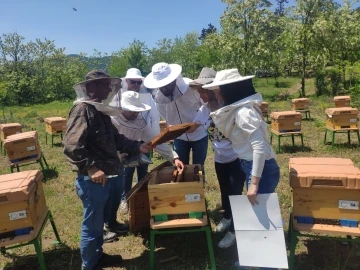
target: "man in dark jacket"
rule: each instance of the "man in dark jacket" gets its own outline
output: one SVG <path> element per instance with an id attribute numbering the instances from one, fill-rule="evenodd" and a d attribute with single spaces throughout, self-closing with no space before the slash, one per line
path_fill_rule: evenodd
<path id="1" fill-rule="evenodd" d="M 64 152 L 74 171 L 78 173 L 75 183 L 76 192 L 82 201 L 84 209 L 84 213 L 81 231 L 81 241 L 80 246 L 83 270 L 95 269 L 99 266 L 103 267 L 112 263 L 121 261 L 121 256 L 110 256 L 103 253 L 103 223 L 108 222 L 107 226 L 113 226 L 116 232 L 116 227 L 122 227 L 123 225 L 109 219 L 109 213 L 113 205 L 115 190 L 124 184 L 120 183 L 121 165 L 116 151 L 130 155 L 136 155 L 140 152 L 147 153 L 151 150 L 149 144 L 142 144 L 137 141 L 129 140 L 125 136 L 118 134 L 117 130 L 112 123 L 109 115 L 120 112 L 108 105 L 120 89 L 121 78 L 111 78 L 102 70 L 92 70 L 86 76 L 86 80 L 74 86 L 78 98 L 70 112 L 67 129 L 64 139 Z"/>

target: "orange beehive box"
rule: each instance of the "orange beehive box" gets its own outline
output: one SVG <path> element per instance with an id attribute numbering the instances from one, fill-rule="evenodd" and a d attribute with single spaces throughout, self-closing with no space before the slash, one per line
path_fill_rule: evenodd
<path id="1" fill-rule="evenodd" d="M 271 126 L 272 130 L 282 133 L 283 132 L 297 132 L 301 131 L 301 124 L 302 116 L 300 112 L 290 111 L 284 111 L 280 112 L 272 112 L 270 116 L 271 118 Z"/>
<path id="2" fill-rule="evenodd" d="M 7 124 L 0 124 L 0 133 L 1 139 L 2 141 L 6 139 L 8 136 L 20 133 L 22 132 L 22 125 L 18 123 L 9 123 Z"/>
<path id="3" fill-rule="evenodd" d="M 335 95 L 334 100 L 335 107 L 339 108 L 340 107 L 350 107 L 350 105 L 351 97 L 349 96 L 336 96 Z"/>
<path id="4" fill-rule="evenodd" d="M 46 202 L 42 183 L 43 175 L 39 170 L 30 170 L 32 171 L 27 171 L 3 175 L 0 176 L 0 238 L 3 238 L 2 235 L 21 229 L 35 228 L 46 209 Z"/>
<path id="5" fill-rule="evenodd" d="M 357 128 L 358 126 L 358 109 L 349 107 L 342 107 L 340 108 L 329 108 L 325 110 L 326 115 L 327 119 L 326 122 L 326 126 L 336 130 L 347 128 Z"/>
<path id="6" fill-rule="evenodd" d="M 36 131 L 29 131 L 31 132 L 26 132 L 9 136 L 4 142 L 4 148 L 6 149 L 7 155 L 11 163 L 18 163 L 22 161 L 30 160 L 34 159 L 38 159 L 41 153 L 41 149 L 38 140 L 38 136 Z"/>
<path id="7" fill-rule="evenodd" d="M 260 106 L 260 109 L 263 114 L 264 115 L 268 114 L 268 102 L 262 102 Z"/>
<path id="8" fill-rule="evenodd" d="M 50 117 L 44 119 L 46 130 L 47 133 L 51 134 L 62 133 L 66 131 L 66 127 L 67 121 L 65 118 L 59 117 Z"/>
<path id="9" fill-rule="evenodd" d="M 293 189 L 292 196 L 293 215 L 298 223 L 323 224 L 344 226 L 351 227 L 358 227 L 360 220 L 360 212 L 359 208 L 360 194 L 360 170 L 354 166 L 351 160 L 347 159 L 342 160 L 331 158 L 314 158 L 298 160 L 292 157 L 289 162 L 289 175 L 290 185 Z"/>
<path id="10" fill-rule="evenodd" d="M 292 108 L 295 110 L 301 110 L 308 109 L 309 107 L 309 99 L 307 98 L 298 98 L 296 99 L 292 99 Z"/>

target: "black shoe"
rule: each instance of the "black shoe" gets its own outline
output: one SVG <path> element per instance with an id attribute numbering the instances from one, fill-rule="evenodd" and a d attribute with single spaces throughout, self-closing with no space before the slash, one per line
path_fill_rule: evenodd
<path id="1" fill-rule="evenodd" d="M 108 231 L 104 231 L 103 235 L 103 239 L 104 243 L 110 243 L 115 241 L 118 240 L 118 235 L 116 233 Z"/>
<path id="2" fill-rule="evenodd" d="M 129 231 L 129 227 L 128 224 L 122 224 L 117 222 L 115 225 L 116 226 L 107 226 L 109 225 L 105 224 L 105 229 L 109 232 L 111 232 L 121 234 L 127 233 Z"/>

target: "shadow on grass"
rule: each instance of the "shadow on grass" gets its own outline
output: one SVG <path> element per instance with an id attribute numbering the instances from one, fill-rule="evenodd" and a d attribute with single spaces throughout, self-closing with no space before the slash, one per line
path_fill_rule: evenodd
<path id="1" fill-rule="evenodd" d="M 56 167 L 48 167 L 50 168 L 45 168 L 43 171 L 43 173 L 44 177 L 43 182 L 46 182 L 50 180 L 55 179 L 57 178 L 59 174 Z"/>
<path id="2" fill-rule="evenodd" d="M 305 145 L 303 147 L 299 145 L 291 146 L 293 145 L 281 145 L 280 148 L 281 153 L 287 153 L 304 152 L 308 152 L 308 153 L 313 151 L 312 148 Z"/>
<path id="3" fill-rule="evenodd" d="M 301 253 L 295 255 L 295 265 L 294 270 L 310 269 L 314 270 L 335 269 L 342 269 L 351 270 L 360 269 L 360 255 L 359 257 L 360 244 L 347 244 L 340 241 L 328 240 L 325 239 L 303 238 L 303 243 L 307 249 L 307 253 Z"/>
<path id="4" fill-rule="evenodd" d="M 81 269 L 81 260 L 80 253 L 79 249 L 73 249 L 63 244 L 58 245 L 54 245 L 51 250 L 43 251 L 44 258 L 47 269 L 56 270 L 61 270 L 65 269 L 76 270 Z M 13 262 L 10 262 L 5 265 L 4 270 L 13 270 L 36 269 L 40 269 L 39 264 L 38 258 L 36 254 L 32 255 L 27 255 L 23 256 L 14 254 L 7 251 L 6 257 L 13 259 Z M 12 251 L 15 252 L 16 248 Z"/>
<path id="5" fill-rule="evenodd" d="M 333 149 L 335 150 L 336 149 L 356 149 L 360 147 L 359 144 L 355 143 L 351 143 L 349 147 L 349 144 L 347 142 L 341 143 L 336 143 L 336 141 L 335 141 Z M 330 149 L 332 148 L 331 145 L 331 141 L 327 141 L 325 145 L 326 147 L 327 145 Z"/>

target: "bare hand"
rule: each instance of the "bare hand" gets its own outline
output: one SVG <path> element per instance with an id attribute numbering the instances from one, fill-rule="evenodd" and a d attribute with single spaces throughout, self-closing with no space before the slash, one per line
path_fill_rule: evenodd
<path id="1" fill-rule="evenodd" d="M 249 200 L 252 205 L 258 204 L 257 199 L 256 201 L 256 197 L 258 189 L 258 185 L 251 183 L 249 187 L 248 188 L 247 194 L 246 194 Z"/>
<path id="2" fill-rule="evenodd" d="M 183 170 L 184 166 L 184 165 L 177 157 L 174 161 L 175 166 L 176 166 L 178 171 L 181 170 Z"/>
<path id="3" fill-rule="evenodd" d="M 187 133 L 192 133 L 196 131 L 196 129 L 201 125 L 196 123 L 195 125 L 189 128 L 186 132 Z"/>
<path id="4" fill-rule="evenodd" d="M 146 142 L 148 143 L 144 143 L 140 145 L 139 150 L 142 153 L 149 153 L 153 148 L 151 144 L 151 142 Z"/>
<path id="5" fill-rule="evenodd" d="M 103 185 L 101 186 L 105 186 L 107 180 L 106 176 L 102 170 L 100 170 L 94 166 L 95 167 L 91 167 L 88 171 L 89 176 L 94 183 L 99 183 Z"/>

